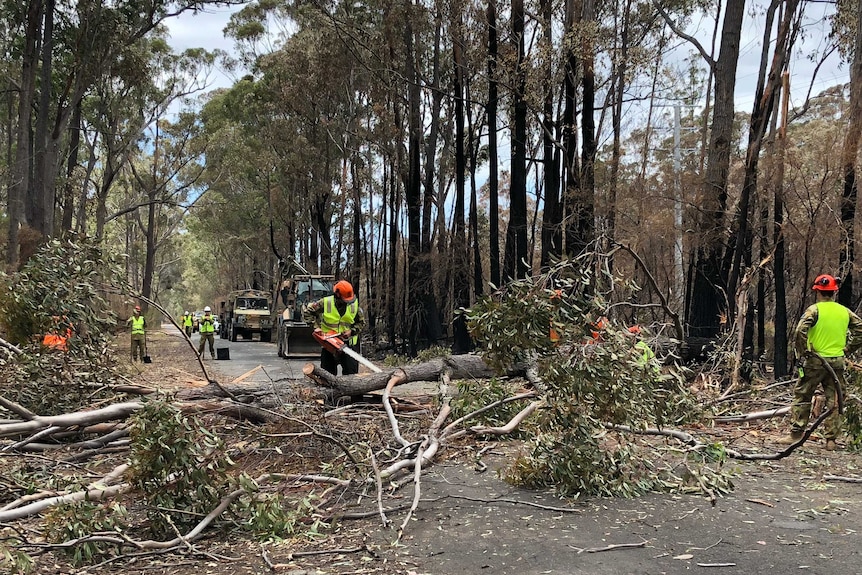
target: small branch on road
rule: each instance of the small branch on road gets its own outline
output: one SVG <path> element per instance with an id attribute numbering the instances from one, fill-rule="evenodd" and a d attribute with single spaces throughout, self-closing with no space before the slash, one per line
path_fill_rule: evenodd
<path id="1" fill-rule="evenodd" d="M 851 483 L 862 483 L 862 478 L 842 476 L 830 475 L 824 475 L 823 478 L 824 481 L 837 481 Z"/>
<path id="2" fill-rule="evenodd" d="M 569 545 L 569 548 L 576 549 L 578 554 L 585 553 L 595 553 L 616 550 L 634 548 L 644 548 L 646 544 L 646 540 L 642 542 L 636 543 L 612 544 L 604 547 L 594 548 L 580 548 Z"/>
<path id="3" fill-rule="evenodd" d="M 343 554 L 356 553 L 365 551 L 373 555 L 376 555 L 366 546 L 352 548 L 340 548 L 325 550 L 321 550 L 293 552 L 289 553 L 287 557 L 288 561 L 301 557 L 316 556 L 331 554 Z M 262 550 L 262 557 L 270 570 L 274 570 L 290 568 L 296 568 L 289 563 L 273 563 L 269 556 L 265 546 Z"/>
<path id="4" fill-rule="evenodd" d="M 437 501 L 444 498 L 465 500 L 480 503 L 490 504 L 505 503 L 517 505 L 522 505 L 555 512 L 570 513 L 582 513 L 581 509 L 561 507 L 549 506 L 527 501 L 502 498 L 493 498 L 489 499 L 450 494 L 440 498 L 430 499 L 424 499 L 423 502 L 430 502 Z"/>

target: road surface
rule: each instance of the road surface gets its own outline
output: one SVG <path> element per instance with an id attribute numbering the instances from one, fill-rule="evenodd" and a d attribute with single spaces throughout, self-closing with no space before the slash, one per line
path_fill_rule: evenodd
<path id="1" fill-rule="evenodd" d="M 242 381 L 246 382 L 258 382 L 262 383 L 287 379 L 303 379 L 302 367 L 310 361 L 319 365 L 319 356 L 300 359 L 288 360 L 278 357 L 276 344 L 240 339 L 235 342 L 219 338 L 217 333 L 215 339 L 215 349 L 228 348 L 229 360 L 210 360 L 208 347 L 204 351 L 204 363 L 208 370 L 214 370 L 219 373 L 216 377 L 220 383 L 226 383 L 251 371 L 257 369 Z M 161 329 L 168 334 L 182 336 L 173 324 L 163 324 Z M 193 333 L 191 339 L 196 350 L 200 340 L 200 333 Z"/>

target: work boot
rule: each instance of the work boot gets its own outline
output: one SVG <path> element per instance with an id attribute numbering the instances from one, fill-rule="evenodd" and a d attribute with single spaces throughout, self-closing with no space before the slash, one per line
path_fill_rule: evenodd
<path id="1" fill-rule="evenodd" d="M 837 449 L 837 445 L 834 439 L 827 439 L 826 442 L 825 449 L 828 451 L 834 451 Z"/>
<path id="2" fill-rule="evenodd" d="M 777 443 L 781 445 L 791 445 L 796 443 L 803 437 L 803 432 L 798 432 L 792 431 L 791 433 L 777 440 Z"/>

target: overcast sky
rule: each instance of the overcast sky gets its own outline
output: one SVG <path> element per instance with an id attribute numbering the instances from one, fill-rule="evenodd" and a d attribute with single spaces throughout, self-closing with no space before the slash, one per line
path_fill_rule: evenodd
<path id="1" fill-rule="evenodd" d="M 241 6 L 220 7 L 208 6 L 205 11 L 196 13 L 186 12 L 177 17 L 169 18 L 166 22 L 170 35 L 169 42 L 176 52 L 191 48 L 203 48 L 208 50 L 221 49 L 231 53 L 234 41 L 225 38 L 223 32 L 230 19 L 231 14 L 240 10 Z M 233 78 L 226 75 L 219 69 L 213 77 L 214 84 L 209 89 L 231 86 L 233 82 Z"/>
<path id="2" fill-rule="evenodd" d="M 223 31 L 229 20 L 231 14 L 239 10 L 239 6 L 225 7 L 207 7 L 206 11 L 195 14 L 188 12 L 167 21 L 171 45 L 177 50 L 195 47 L 232 51 L 232 41 L 224 38 Z M 791 107 L 803 105 L 816 64 L 806 58 L 806 54 L 818 49 L 822 49 L 829 31 L 829 24 L 825 17 L 833 8 L 827 3 L 810 3 L 807 8 L 802 45 L 790 65 L 792 98 Z M 761 23 L 747 15 L 745 19 L 738 72 L 736 106 L 739 111 L 751 112 L 760 57 L 762 29 Z M 838 54 L 833 54 L 829 61 L 817 72 L 817 78 L 811 91 L 812 96 L 829 87 L 849 81 L 848 67 L 839 67 Z M 700 38 L 710 38 L 715 23 L 711 17 L 705 17 L 701 20 L 692 22 L 688 30 L 691 35 Z M 211 88 L 228 87 L 234 80 L 219 71 L 214 77 Z M 681 40 L 677 51 L 682 59 L 694 49 Z M 709 49 L 709 45 L 705 43 L 704 48 Z"/>

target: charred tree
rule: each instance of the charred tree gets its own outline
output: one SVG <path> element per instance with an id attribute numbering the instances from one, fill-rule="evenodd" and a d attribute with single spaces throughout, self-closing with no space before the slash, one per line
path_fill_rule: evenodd
<path id="1" fill-rule="evenodd" d="M 856 2 L 856 31 L 854 56 L 851 70 L 849 118 L 842 149 L 843 186 L 840 213 L 845 235 L 845 241 L 839 254 L 839 268 L 843 278 L 838 294 L 837 301 L 848 307 L 855 308 L 853 300 L 853 286 L 854 280 L 852 272 L 855 265 L 855 237 L 854 230 L 858 197 L 858 186 L 855 169 L 862 129 L 862 70 L 862 3 Z"/>

